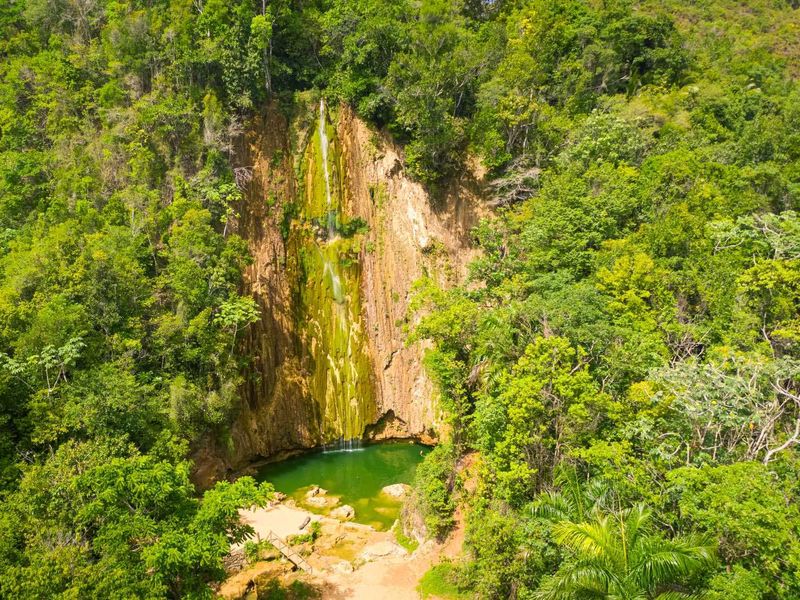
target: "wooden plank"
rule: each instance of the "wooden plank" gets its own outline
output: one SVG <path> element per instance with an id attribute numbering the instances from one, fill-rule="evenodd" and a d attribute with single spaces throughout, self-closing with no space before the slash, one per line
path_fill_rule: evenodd
<path id="1" fill-rule="evenodd" d="M 271 543 L 291 562 L 301 569 L 311 574 L 313 569 L 307 561 L 293 550 L 273 532 L 268 530 L 267 540 Z"/>

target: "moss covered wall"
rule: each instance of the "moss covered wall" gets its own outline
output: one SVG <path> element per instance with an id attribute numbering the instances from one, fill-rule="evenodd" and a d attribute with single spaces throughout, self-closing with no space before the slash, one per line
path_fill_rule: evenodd
<path id="1" fill-rule="evenodd" d="M 343 212 L 344 182 L 341 148 L 336 137 L 336 130 L 325 115 L 310 137 L 301 158 L 301 182 L 297 196 L 298 217 L 293 223 L 289 238 L 289 249 L 296 274 L 295 303 L 296 326 L 302 343 L 303 364 L 308 375 L 311 400 L 317 404 L 321 420 L 319 427 L 322 442 L 327 443 L 339 439 L 349 440 L 362 437 L 365 426 L 375 419 L 375 400 L 371 377 L 371 369 L 362 318 L 360 251 L 363 235 L 353 228 L 353 221 Z M 327 138 L 327 161 L 324 160 L 323 143 Z"/>

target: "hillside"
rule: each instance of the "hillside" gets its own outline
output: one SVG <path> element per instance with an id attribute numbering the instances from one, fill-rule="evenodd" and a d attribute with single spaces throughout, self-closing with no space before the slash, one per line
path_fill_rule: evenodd
<path id="1" fill-rule="evenodd" d="M 800 597 L 800 77 L 800 7 L 795 0 L 430 0 L 6 0 L 0 4 L 0 598 L 209 598 L 225 576 L 229 550 L 252 534 L 237 511 L 276 498 L 272 486 L 246 475 L 260 462 L 319 447 L 352 448 L 375 439 L 408 438 L 436 446 L 422 461 L 395 535 L 411 543 L 446 539 L 458 519 L 464 552 L 423 577 L 420 592 L 462 598 L 685 598 L 789 600 Z M 460 476 L 466 459 L 478 475 Z"/>

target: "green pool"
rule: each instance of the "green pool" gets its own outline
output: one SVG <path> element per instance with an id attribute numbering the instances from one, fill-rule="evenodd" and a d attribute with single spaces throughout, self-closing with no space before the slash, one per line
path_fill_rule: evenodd
<path id="1" fill-rule="evenodd" d="M 419 444 L 404 442 L 389 442 L 377 444 L 366 445 L 354 450 L 315 451 L 261 467 L 255 477 L 260 481 L 268 481 L 279 491 L 295 499 L 299 505 L 312 511 L 324 514 L 331 510 L 307 505 L 304 501 L 306 492 L 313 486 L 320 486 L 328 491 L 328 496 L 341 498 L 338 506 L 346 504 L 355 508 L 355 521 L 370 525 L 379 530 L 388 529 L 399 516 L 401 502 L 381 494 L 381 489 L 385 486 L 397 483 L 411 483 L 417 466 L 430 449 Z"/>

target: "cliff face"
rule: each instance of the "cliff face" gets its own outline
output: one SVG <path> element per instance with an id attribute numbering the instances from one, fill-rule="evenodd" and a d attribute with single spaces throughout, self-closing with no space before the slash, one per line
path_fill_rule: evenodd
<path id="1" fill-rule="evenodd" d="M 255 262 L 245 272 L 244 290 L 257 300 L 263 318 L 249 327 L 244 344 L 249 361 L 241 406 L 227 449 L 208 448 L 195 459 L 208 476 L 278 452 L 360 437 L 434 436 L 439 424 L 434 391 L 421 363 L 424 350 L 421 344 L 405 346 L 405 328 L 412 283 L 425 274 L 436 278 L 445 286 L 461 281 L 474 254 L 468 234 L 482 213 L 473 181 L 454 182 L 437 209 L 422 187 L 404 176 L 401 154 L 388 138 L 375 133 L 343 106 L 332 117 L 321 103 L 289 123 L 274 106 L 253 122 L 237 153 L 239 179 L 245 182 L 245 199 L 238 213 L 236 232 L 247 240 Z"/>
<path id="2" fill-rule="evenodd" d="M 338 136 L 342 142 L 345 159 L 350 203 L 349 210 L 369 224 L 366 246 L 370 250 L 361 254 L 364 309 L 376 396 L 378 427 L 369 430 L 379 436 L 422 435 L 435 432 L 439 423 L 433 387 L 422 366 L 423 344 L 407 345 L 405 328 L 412 284 L 424 275 L 434 277 L 442 286 L 451 286 L 465 279 L 468 263 L 476 256 L 468 235 L 482 214 L 475 181 L 467 177 L 452 184 L 444 198 L 434 203 L 421 185 L 409 179 L 403 172 L 401 153 L 386 137 L 377 136 L 349 111 L 343 108 L 339 119 Z"/>

